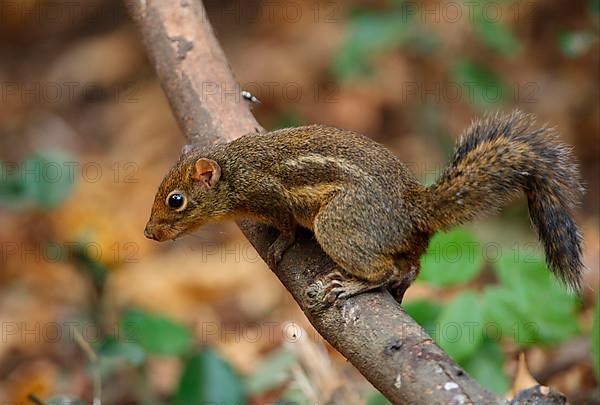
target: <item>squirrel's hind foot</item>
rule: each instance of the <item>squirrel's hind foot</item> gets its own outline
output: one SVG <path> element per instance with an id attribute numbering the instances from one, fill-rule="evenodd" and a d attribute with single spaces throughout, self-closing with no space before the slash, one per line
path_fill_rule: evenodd
<path id="1" fill-rule="evenodd" d="M 386 287 L 390 293 L 399 304 L 402 303 L 405 292 L 410 287 L 417 277 L 420 269 L 418 264 L 413 264 L 406 267 L 408 271 L 401 273 L 394 278 Z"/>

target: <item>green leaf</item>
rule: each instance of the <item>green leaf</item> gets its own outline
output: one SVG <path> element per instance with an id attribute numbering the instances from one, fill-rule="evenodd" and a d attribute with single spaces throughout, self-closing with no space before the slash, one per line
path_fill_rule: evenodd
<path id="1" fill-rule="evenodd" d="M 588 3 L 588 10 L 591 15 L 596 17 L 600 15 L 600 0 L 589 0 Z"/>
<path id="2" fill-rule="evenodd" d="M 408 49 L 424 55 L 429 55 L 433 54 L 443 46 L 443 41 L 433 32 L 425 26 L 412 24 L 410 28 L 409 35 L 407 35 L 407 39 L 403 41 L 403 46 Z"/>
<path id="3" fill-rule="evenodd" d="M 282 349 L 270 355 L 264 360 L 259 367 L 253 374 L 246 378 L 245 383 L 246 392 L 251 395 L 258 394 L 271 390 L 281 385 L 290 377 L 289 370 L 292 365 L 296 362 L 296 356 L 289 350 Z"/>
<path id="4" fill-rule="evenodd" d="M 596 301 L 596 306 L 594 314 L 594 317 L 591 334 L 591 347 L 592 361 L 594 368 L 597 381 L 600 383 L 600 294 L 599 294 Z"/>
<path id="5" fill-rule="evenodd" d="M 424 281 L 437 286 L 446 286 L 459 284 L 467 282 L 477 276 L 482 269 L 483 261 L 482 249 L 478 249 L 478 243 L 470 233 L 464 230 L 459 229 L 446 233 L 438 233 L 431 240 L 427 253 L 421 258 L 421 272 L 418 280 Z"/>
<path id="6" fill-rule="evenodd" d="M 439 344 L 452 358 L 458 362 L 465 360 L 477 351 L 483 340 L 483 335 L 482 331 L 484 319 L 479 299 L 475 293 L 470 292 L 466 292 L 454 298 L 450 303 L 446 305 L 439 317 L 439 332 L 435 338 Z"/>
<path id="7" fill-rule="evenodd" d="M 138 343 L 147 354 L 168 355 L 178 355 L 186 353 L 192 347 L 192 333 L 187 327 L 158 314 L 149 313 L 137 310 L 129 310 L 123 315 L 122 322 L 123 333 L 127 334 L 133 342 Z"/>
<path id="8" fill-rule="evenodd" d="M 368 397 L 367 404 L 368 405 L 391 405 L 391 404 L 381 393 L 377 391 L 378 392 L 374 392 Z"/>
<path id="9" fill-rule="evenodd" d="M 213 403 L 221 405 L 231 404 L 232 405 L 237 405 L 245 403 L 245 396 L 241 382 L 239 378 L 228 363 L 222 358 L 212 348 L 208 348 L 200 353 L 193 355 L 186 363 L 184 369 L 174 401 L 175 405 L 204 404 Z"/>
<path id="10" fill-rule="evenodd" d="M 594 42 L 598 40 L 597 36 L 592 32 L 569 32 L 563 31 L 558 34 L 558 41 L 559 47 L 564 55 L 570 58 L 576 58 L 582 55 L 589 50 Z"/>
<path id="11" fill-rule="evenodd" d="M 126 343 L 120 342 L 114 337 L 110 337 L 101 342 L 97 350 L 99 361 L 97 366 L 102 379 L 109 378 L 116 370 L 120 370 L 126 365 L 137 367 L 143 364 L 145 359 L 145 354 L 143 349 L 137 343 Z"/>
<path id="12" fill-rule="evenodd" d="M 600 0 L 589 0 L 588 3 L 588 14 L 592 21 L 597 32 L 598 27 L 600 27 Z"/>
<path id="13" fill-rule="evenodd" d="M 442 310 L 442 306 L 432 301 L 426 300 L 417 300 L 415 301 L 410 301 L 402 304 L 404 310 L 420 325 L 427 331 L 434 333 L 436 322 Z"/>
<path id="14" fill-rule="evenodd" d="M 139 345 L 135 343 L 127 343 L 118 341 L 115 337 L 109 337 L 101 343 L 98 353 L 101 357 L 122 359 L 134 366 L 138 366 L 144 363 L 145 355 L 143 348 Z"/>
<path id="15" fill-rule="evenodd" d="M 486 317 L 493 326 L 494 330 L 490 328 L 491 333 L 524 346 L 538 344 L 540 340 L 539 336 L 538 329 L 533 321 L 529 320 L 526 312 L 518 304 L 513 302 L 516 295 L 504 288 L 490 287 L 484 291 L 484 301 Z"/>
<path id="16" fill-rule="evenodd" d="M 497 108 L 505 103 L 506 95 L 508 94 L 507 87 L 495 73 L 486 67 L 470 59 L 462 58 L 455 63 L 452 69 L 452 76 L 454 81 L 461 87 L 462 93 L 462 99 L 473 103 L 481 109 L 486 109 Z"/>
<path id="17" fill-rule="evenodd" d="M 510 30 L 505 25 L 498 21 L 493 21 L 484 17 L 480 14 L 480 18 L 476 18 L 473 22 L 473 28 L 479 39 L 491 49 L 499 53 L 506 55 L 511 55 L 517 52 L 519 45 L 517 40 Z"/>
<path id="18" fill-rule="evenodd" d="M 484 295 L 486 319 L 495 324 L 503 336 L 523 346 L 542 343 L 549 344 L 558 343 L 576 335 L 579 331 L 576 317 L 578 302 L 576 297 L 568 293 L 565 289 L 552 275 L 541 258 L 537 257 L 515 257 L 511 255 L 503 255 L 497 265 L 496 272 L 502 285 L 486 288 Z"/>
<path id="19" fill-rule="evenodd" d="M 27 189 L 24 182 L 22 181 L 20 172 L 19 172 L 18 168 L 6 162 L 0 160 L 0 204 L 12 209 L 16 209 L 23 208 L 28 202 Z"/>
<path id="20" fill-rule="evenodd" d="M 336 77 L 343 80 L 355 76 L 367 73 L 373 57 L 381 52 L 400 45 L 408 38 L 406 26 L 409 20 L 407 14 L 397 10 L 384 13 L 362 13 L 352 16 L 348 25 L 348 36 L 334 58 L 333 72 Z"/>
<path id="21" fill-rule="evenodd" d="M 461 364 L 469 374 L 482 385 L 498 394 L 503 394 L 507 392 L 510 387 L 510 382 L 503 369 L 505 360 L 504 354 L 497 343 L 484 339 L 483 343 L 475 354 Z"/>
<path id="22" fill-rule="evenodd" d="M 40 151 L 33 154 L 23 163 L 24 170 L 21 171 L 21 178 L 24 183 L 28 197 L 40 208 L 44 210 L 49 210 L 59 205 L 69 196 L 73 186 L 74 180 L 74 173 L 72 164 L 73 160 L 64 152 L 56 150 Z"/>

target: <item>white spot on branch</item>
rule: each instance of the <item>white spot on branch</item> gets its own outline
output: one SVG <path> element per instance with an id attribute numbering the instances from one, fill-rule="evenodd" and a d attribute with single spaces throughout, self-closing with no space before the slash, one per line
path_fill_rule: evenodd
<path id="1" fill-rule="evenodd" d="M 454 382 L 447 382 L 446 384 L 445 382 L 444 389 L 447 391 L 459 388 L 458 384 L 457 384 Z"/>

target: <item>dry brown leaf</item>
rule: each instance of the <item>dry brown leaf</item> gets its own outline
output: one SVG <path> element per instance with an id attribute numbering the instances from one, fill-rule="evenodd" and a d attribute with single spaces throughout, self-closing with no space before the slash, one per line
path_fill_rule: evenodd
<path id="1" fill-rule="evenodd" d="M 510 391 L 507 395 L 507 398 L 512 399 L 520 391 L 534 386 L 541 385 L 533 377 L 530 372 L 527 366 L 525 353 L 521 352 L 519 356 L 517 372 L 515 377 L 513 385 Z"/>
<path id="2" fill-rule="evenodd" d="M 7 378 L 5 382 L 6 401 L 19 404 L 27 404 L 32 402 L 28 400 L 28 395 L 32 394 L 41 399 L 52 397 L 56 393 L 59 383 L 60 373 L 57 365 L 47 360 L 37 360 L 28 363 L 24 363 L 13 371 Z"/>
<path id="3" fill-rule="evenodd" d="M 235 239 L 222 246 L 204 245 L 199 243 L 197 247 L 176 249 L 157 255 L 145 256 L 138 262 L 124 266 L 110 275 L 106 289 L 109 296 L 108 302 L 114 303 L 110 311 L 117 311 L 128 306 L 135 306 L 164 313 L 180 319 L 198 319 L 198 312 L 205 312 L 214 305 L 234 305 L 240 313 L 238 317 L 247 317 L 243 303 L 248 303 L 248 297 L 262 296 L 258 302 L 263 314 L 268 312 L 280 302 L 283 292 L 283 288 L 261 260 L 256 255 L 247 241 Z M 249 312 L 258 317 L 257 308 L 245 305 Z"/>

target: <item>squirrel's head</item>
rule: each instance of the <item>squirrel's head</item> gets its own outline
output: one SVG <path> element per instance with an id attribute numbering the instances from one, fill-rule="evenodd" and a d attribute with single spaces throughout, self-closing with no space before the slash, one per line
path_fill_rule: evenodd
<path id="1" fill-rule="evenodd" d="M 214 160 L 207 158 L 190 155 L 183 157 L 170 171 L 162 182 L 156 195 L 149 220 L 144 231 L 146 237 L 159 241 L 171 240 L 190 232 L 206 223 L 219 221 L 226 218 L 230 211 L 223 195 L 222 173 L 220 165 Z"/>

